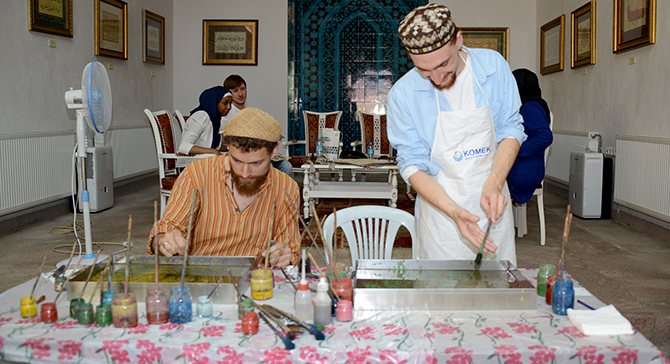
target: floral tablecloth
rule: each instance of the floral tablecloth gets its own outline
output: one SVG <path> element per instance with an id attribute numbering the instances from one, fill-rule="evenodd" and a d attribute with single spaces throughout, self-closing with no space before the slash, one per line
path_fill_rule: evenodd
<path id="1" fill-rule="evenodd" d="M 235 305 L 215 305 L 213 318 L 196 318 L 188 324 L 148 325 L 144 313 L 144 304 L 139 304 L 140 322 L 137 327 L 126 329 L 93 325 L 83 326 L 68 317 L 69 301 L 62 296 L 58 305 L 60 319 L 55 324 L 43 324 L 37 319 L 22 319 L 19 310 L 20 299 L 30 294 L 34 279 L 0 294 L 0 360 L 36 363 L 342 363 L 624 363 L 669 363 L 663 354 L 641 334 L 614 336 L 585 336 L 566 317 L 553 314 L 543 297 L 538 297 L 537 310 L 529 311 L 434 312 L 422 311 L 356 311 L 354 321 L 343 323 L 335 321 L 324 330 L 325 340 L 317 341 L 308 333 L 299 334 L 294 342 L 296 349 L 288 351 L 265 324 L 261 323 L 259 332 L 253 336 L 243 335 Z M 276 275 L 275 297 L 266 302 L 291 312 L 293 291 L 281 275 Z M 577 285 L 576 293 L 579 299 L 596 308 L 604 304 Z M 44 293 L 51 302 L 55 297 L 52 283 L 39 282 L 37 297 Z M 521 270 L 528 277 L 536 277 L 536 270 Z"/>

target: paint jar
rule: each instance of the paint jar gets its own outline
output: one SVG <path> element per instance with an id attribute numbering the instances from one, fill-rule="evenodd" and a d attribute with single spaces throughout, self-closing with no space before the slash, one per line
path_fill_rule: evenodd
<path id="1" fill-rule="evenodd" d="M 108 290 L 102 292 L 101 304 L 109 305 L 111 307 L 113 304 L 113 298 L 116 294 L 116 290 Z"/>
<path id="2" fill-rule="evenodd" d="M 555 279 L 558 277 L 555 274 L 553 275 L 548 276 L 546 284 L 545 300 L 546 304 L 551 305 L 552 305 L 552 294 L 554 286 Z"/>
<path id="3" fill-rule="evenodd" d="M 269 299 L 273 297 L 273 278 L 272 271 L 268 269 L 257 269 L 251 272 L 251 293 L 252 299 L 257 300 L 265 300 Z"/>
<path id="4" fill-rule="evenodd" d="M 258 316 L 256 312 L 246 312 L 242 318 L 242 332 L 247 335 L 252 334 L 257 334 L 259 327 L 259 321 Z"/>
<path id="5" fill-rule="evenodd" d="M 55 277 L 54 288 L 56 292 L 58 292 L 62 291 L 64 289 L 64 285 L 67 280 L 67 279 L 64 274 L 60 274 L 62 275 L 58 275 Z"/>
<path id="6" fill-rule="evenodd" d="M 343 300 L 353 301 L 353 293 L 352 280 L 348 278 L 339 278 L 339 283 L 336 279 L 331 280 L 330 284 L 333 291 L 336 294 Z"/>
<path id="7" fill-rule="evenodd" d="M 182 286 L 175 286 L 171 288 L 171 294 L 169 300 L 169 317 L 171 322 L 175 324 L 183 324 L 191 321 L 192 317 L 192 298 L 190 294 L 190 290 L 188 286 L 180 287 Z"/>
<path id="8" fill-rule="evenodd" d="M 97 306 L 96 310 L 95 321 L 97 325 L 103 327 L 112 324 L 113 319 L 112 318 L 111 305 L 102 304 Z"/>
<path id="9" fill-rule="evenodd" d="M 84 300 L 81 298 L 75 298 L 70 301 L 70 318 L 77 320 L 78 318 L 78 308 L 81 303 L 84 303 Z"/>
<path id="10" fill-rule="evenodd" d="M 55 303 L 47 302 L 49 303 L 46 303 L 42 304 L 40 312 L 41 321 L 44 323 L 53 323 L 57 321 L 58 319 L 58 312 Z"/>
<path id="11" fill-rule="evenodd" d="M 20 304 L 20 312 L 22 317 L 25 318 L 29 318 L 33 317 L 37 315 L 37 307 L 36 302 L 34 297 L 26 297 L 21 299 Z"/>
<path id="12" fill-rule="evenodd" d="M 120 328 L 135 327 L 138 323 L 138 317 L 136 297 L 133 293 L 128 293 L 126 298 L 123 293 L 117 293 L 113 298 L 113 303 L 111 308 L 112 314 L 112 322 L 116 328 Z"/>
<path id="13" fill-rule="evenodd" d="M 537 294 L 541 296 L 546 296 L 546 287 L 548 277 L 556 273 L 556 266 L 553 264 L 540 264 L 537 279 Z"/>
<path id="14" fill-rule="evenodd" d="M 552 296 L 552 310 L 555 314 L 562 315 L 567 315 L 567 309 L 571 308 L 572 310 L 574 307 L 574 291 L 573 284 L 572 280 L 568 279 L 564 279 L 563 281 L 557 280 L 554 284 Z"/>
<path id="15" fill-rule="evenodd" d="M 205 295 L 198 297 L 197 302 L 196 309 L 197 307 L 197 314 L 200 318 L 213 316 L 212 315 L 213 311 L 213 308 L 211 298 Z"/>
<path id="16" fill-rule="evenodd" d="M 254 312 L 254 307 L 253 302 L 251 299 L 247 298 L 240 301 L 239 300 L 238 311 L 238 318 L 241 320 L 245 312 Z"/>
<path id="17" fill-rule="evenodd" d="M 90 324 L 94 322 L 95 317 L 92 304 L 84 302 L 79 304 L 78 311 L 78 323 L 82 325 L 86 325 Z"/>
<path id="18" fill-rule="evenodd" d="M 341 322 L 347 322 L 353 320 L 353 314 L 352 301 L 348 300 L 342 300 L 337 304 L 336 315 L 336 319 Z"/>
<path id="19" fill-rule="evenodd" d="M 149 324 L 163 324 L 169 322 L 169 312 L 168 299 L 165 290 L 162 286 L 159 286 L 157 291 L 155 286 L 147 288 L 146 298 L 145 302 L 146 304 L 146 316 Z"/>

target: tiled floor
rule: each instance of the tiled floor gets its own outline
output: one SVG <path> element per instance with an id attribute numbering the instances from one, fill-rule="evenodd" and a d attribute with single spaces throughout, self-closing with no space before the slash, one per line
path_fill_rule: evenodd
<path id="1" fill-rule="evenodd" d="M 605 303 L 614 304 L 633 324 L 637 329 L 663 350 L 666 356 L 670 356 L 670 244 L 628 227 L 619 225 L 612 220 L 584 220 L 574 216 L 567 248 L 566 270 L 591 292 Z M 73 215 L 65 215 L 52 219 L 32 224 L 16 232 L 0 237 L 0 246 L 4 249 L 0 259 L 0 291 L 4 291 L 37 275 L 42 257 L 46 249 L 50 249 L 46 267 L 54 267 L 57 262 L 67 258 L 67 254 L 55 253 L 52 249 L 60 245 L 68 245 L 60 249 L 68 252 L 75 239 L 71 232 L 59 236 L 49 232 L 52 228 L 71 225 Z M 131 241 L 135 244 L 130 254 L 144 254 L 148 235 L 153 219 L 153 201 L 159 198 L 154 178 L 117 189 L 114 207 L 106 211 L 91 214 L 93 242 L 101 242 L 105 253 L 116 252 L 127 236 L 128 215 L 132 215 L 133 225 Z M 547 225 L 547 246 L 540 246 L 536 204 L 532 201 L 528 211 L 529 234 L 516 240 L 519 267 L 535 267 L 544 262 L 558 262 L 568 194 L 562 190 L 556 189 L 545 194 L 545 206 Z M 411 258 L 411 249 L 395 249 L 394 258 Z M 346 263 L 349 259 L 349 251 L 339 250 L 337 261 Z M 404 186 L 400 186 L 400 191 L 404 191 Z"/>

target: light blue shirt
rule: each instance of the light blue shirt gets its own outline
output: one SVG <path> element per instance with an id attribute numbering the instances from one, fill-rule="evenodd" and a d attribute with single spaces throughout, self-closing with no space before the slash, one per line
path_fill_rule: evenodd
<path id="1" fill-rule="evenodd" d="M 387 130 L 389 141 L 397 151 L 399 165 L 402 176 L 406 181 L 415 171 L 422 170 L 433 176 L 437 175 L 440 168 L 429 160 L 435 136 L 438 114 L 435 88 L 427 78 L 423 78 L 415 67 L 397 81 L 388 95 L 388 121 Z M 474 91 L 478 108 L 487 107 L 487 99 L 491 109 L 497 143 L 508 137 L 512 137 L 518 140 L 521 145 L 526 138 L 519 110 L 521 103 L 517 85 L 506 61 L 498 52 L 486 49 L 469 49 L 463 45 L 463 49 L 471 58 L 472 71 L 484 91 L 484 95 L 475 82 Z M 437 92 L 441 111 L 453 111 L 442 92 Z"/>

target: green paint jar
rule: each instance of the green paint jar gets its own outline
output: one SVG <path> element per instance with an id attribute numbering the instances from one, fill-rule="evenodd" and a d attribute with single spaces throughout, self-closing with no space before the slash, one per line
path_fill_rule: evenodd
<path id="1" fill-rule="evenodd" d="M 539 268 L 537 279 L 537 294 L 541 296 L 546 296 L 547 282 L 548 277 L 555 274 L 557 267 L 553 264 L 541 264 Z"/>
<path id="2" fill-rule="evenodd" d="M 247 298 L 248 299 L 244 299 L 239 302 L 238 311 L 238 319 L 242 319 L 244 312 L 254 312 L 254 307 L 253 302 L 251 299 Z"/>
<path id="3" fill-rule="evenodd" d="M 93 307 L 91 303 L 81 302 L 78 307 L 78 323 L 82 325 L 87 325 L 93 323 L 95 318 L 93 310 Z"/>
<path id="4" fill-rule="evenodd" d="M 73 319 L 78 320 L 78 308 L 80 304 L 86 302 L 81 298 L 75 298 L 70 301 L 70 317 Z"/>
<path id="5" fill-rule="evenodd" d="M 97 325 L 102 327 L 110 325 L 112 322 L 112 317 L 111 306 L 106 304 L 101 304 L 103 305 L 98 305 L 96 310 L 95 321 Z"/>

